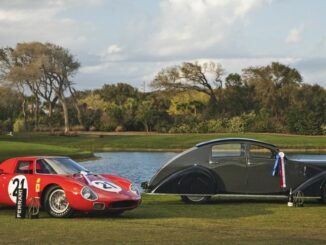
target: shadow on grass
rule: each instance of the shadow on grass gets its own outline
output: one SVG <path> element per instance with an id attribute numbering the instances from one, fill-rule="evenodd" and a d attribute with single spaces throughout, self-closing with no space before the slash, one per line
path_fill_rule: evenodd
<path id="1" fill-rule="evenodd" d="M 69 218 L 75 220 L 92 219 L 107 219 L 124 220 L 149 219 L 172 218 L 207 219 L 235 219 L 263 215 L 273 215 L 277 210 L 286 207 L 287 203 L 283 200 L 274 200 L 230 199 L 212 199 L 206 204 L 185 204 L 176 198 L 164 198 L 160 197 L 161 201 L 154 198 L 145 199 L 142 205 L 136 209 L 124 212 L 123 214 L 118 216 L 101 212 L 94 212 L 88 213 L 76 212 Z M 15 207 L 0 207 L 0 216 L 15 216 Z M 314 207 L 325 206 L 317 201 L 308 200 L 305 204 L 306 207 Z M 41 211 L 40 215 L 40 219 L 52 219 L 45 211 Z"/>

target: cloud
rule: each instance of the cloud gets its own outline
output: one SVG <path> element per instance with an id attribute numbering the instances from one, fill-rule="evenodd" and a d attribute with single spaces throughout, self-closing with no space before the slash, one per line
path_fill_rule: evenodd
<path id="1" fill-rule="evenodd" d="M 247 14 L 259 6 L 270 3 L 272 1 L 258 0 L 235 0 L 231 1 L 227 0 L 196 0 L 192 1 L 186 0 L 163 0 L 160 7 L 161 11 L 157 25 L 157 30 L 148 41 L 149 53 L 162 57 L 181 54 L 206 51 L 215 47 L 226 39 L 231 33 L 232 26 L 236 21 L 246 17 Z"/>
<path id="2" fill-rule="evenodd" d="M 82 4 L 89 6 L 100 4 L 102 0 L 93 0 L 89 1 L 83 0 L 66 0 L 68 1 L 58 0 L 45 1 L 39 0 L 31 1 L 14 0 L 1 3 L 0 10 L 0 36 L 2 37 L 0 41 L 0 46 L 14 46 L 19 42 L 39 41 L 44 42 L 52 42 L 71 49 L 81 48 L 91 34 L 94 29 L 91 23 L 77 21 L 68 17 L 65 17 L 61 14 L 68 9 Z"/>
<path id="3" fill-rule="evenodd" d="M 122 48 L 115 44 L 114 45 L 110 45 L 107 49 L 107 54 L 111 55 L 114 54 L 120 53 L 122 50 Z"/>
<path id="4" fill-rule="evenodd" d="M 307 58 L 299 60 L 293 63 L 293 66 L 298 69 L 303 76 L 306 83 L 317 83 L 322 86 L 326 87 L 326 70 L 324 69 L 326 66 L 326 58 L 324 57 L 320 57 L 316 58 Z"/>
<path id="5" fill-rule="evenodd" d="M 151 82 L 157 73 L 162 69 L 170 66 L 179 65 L 186 61 L 191 62 L 197 61 L 201 63 L 208 61 L 212 61 L 221 63 L 227 74 L 236 72 L 241 74 L 243 68 L 247 68 L 250 66 L 262 66 L 267 65 L 274 61 L 280 62 L 287 65 L 293 65 L 300 61 L 300 59 L 288 57 L 269 57 L 257 58 L 254 57 L 250 58 L 229 58 L 215 59 L 207 58 L 183 60 L 164 61 L 142 62 L 108 62 L 95 65 L 83 66 L 80 70 L 76 77 L 81 87 L 86 88 L 94 89 L 94 84 L 89 81 L 95 80 L 102 81 L 98 84 L 122 82 L 127 82 L 140 89 L 143 89 L 143 82 L 146 82 L 147 86 Z"/>
<path id="6" fill-rule="evenodd" d="M 35 0 L 31 1 L 21 0 L 11 0 L 9 1 L 1 1 L 1 9 L 20 9 L 25 10 L 29 9 L 34 10 L 32 9 L 51 8 L 63 7 L 66 8 L 80 6 L 98 6 L 102 4 L 103 4 L 104 0 Z"/>
<path id="7" fill-rule="evenodd" d="M 304 25 L 299 25 L 301 26 L 295 27 L 289 31 L 289 33 L 286 39 L 286 42 L 289 43 L 297 43 L 301 40 L 303 31 L 304 31 Z"/>
<path id="8" fill-rule="evenodd" d="M 320 82 L 326 75 L 323 71 L 323 62 L 310 60 L 306 65 L 301 59 L 288 57 L 289 51 L 280 52 L 285 57 L 271 57 L 276 53 L 270 50 L 278 49 L 277 43 L 270 43 L 262 42 L 262 38 L 251 29 L 251 21 L 261 20 L 259 14 L 264 13 L 263 8 L 275 1 L 269 0 L 162 0 L 158 1 L 144 0 L 135 1 L 131 0 L 109 1 L 99 0 L 11 0 L 1 1 L 0 10 L 0 46 L 15 46 L 17 42 L 39 41 L 44 42 L 52 42 L 69 49 L 80 61 L 82 66 L 75 79 L 79 88 L 89 88 L 100 87 L 103 83 L 118 82 L 128 82 L 140 88 L 143 81 L 150 82 L 159 70 L 168 66 L 180 64 L 185 61 L 206 60 L 214 60 L 222 63 L 227 72 L 241 72 L 241 69 L 250 66 L 266 65 L 273 61 L 278 61 L 299 67 L 307 81 L 315 81 L 314 73 Z M 279 42 L 295 43 L 300 42 L 305 28 L 302 24 L 289 31 Z M 317 44 L 315 54 L 320 56 L 326 49 L 325 35 Z M 269 29 L 270 16 L 268 20 L 258 26 L 264 30 Z"/>

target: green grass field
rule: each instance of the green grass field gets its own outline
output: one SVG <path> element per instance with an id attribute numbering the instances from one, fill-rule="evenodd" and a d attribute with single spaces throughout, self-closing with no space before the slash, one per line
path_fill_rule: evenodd
<path id="1" fill-rule="evenodd" d="M 165 196 L 150 196 L 146 195 L 143 199 L 143 203 L 138 209 L 124 213 L 121 217 L 115 218 L 99 215 L 78 215 L 72 218 L 64 219 L 57 219 L 51 218 L 43 211 L 39 220 L 18 220 L 14 218 L 15 210 L 6 208 L 0 209 L 0 244 L 117 244 L 254 244 L 326 244 L 326 206 L 315 202 L 306 203 L 302 208 L 287 207 L 286 202 L 282 201 L 262 201 L 213 199 L 209 205 L 189 205 L 181 203 L 178 197 Z"/>
<path id="2" fill-rule="evenodd" d="M 0 244 L 149 244 L 253 244 L 326 244 L 326 205 L 322 205 L 317 202 L 309 202 L 302 208 L 289 208 L 284 201 L 221 200 L 217 198 L 207 205 L 186 205 L 179 201 L 179 197 L 163 196 L 151 196 L 145 195 L 141 207 L 135 210 L 125 213 L 122 217 L 112 218 L 99 215 L 78 215 L 69 219 L 52 219 L 43 211 L 39 220 L 18 220 L 14 219 L 15 209 L 4 207 L 0 208 Z M 107 136 L 91 135 L 81 135 L 77 137 L 50 136 L 46 134 L 32 133 L 34 134 L 18 134 L 13 137 L 7 136 L 0 136 L 0 159 L 26 155 L 67 155 L 78 159 L 90 157 L 94 151 L 118 150 L 127 151 L 138 150 L 142 151 L 157 150 L 179 151 L 192 146 L 199 142 L 216 138 L 231 137 L 242 137 L 253 138 L 276 144 L 282 149 L 292 149 L 326 151 L 326 137 L 256 134 L 202 134 L 180 135 L 111 135 Z"/>
<path id="3" fill-rule="evenodd" d="M 41 144 L 46 145 L 53 145 L 63 147 L 68 147 L 90 152 L 99 151 L 181 151 L 187 148 L 191 147 L 200 142 L 217 138 L 232 137 L 240 137 L 251 138 L 260 140 L 275 144 L 282 149 L 298 149 L 301 151 L 312 149 L 319 151 L 326 151 L 326 136 L 306 136 L 290 135 L 268 134 L 253 133 L 239 134 L 203 134 L 157 135 L 109 135 L 105 136 L 95 135 L 80 135 L 76 137 L 54 136 L 50 136 L 46 133 L 32 133 L 28 134 L 18 134 L 13 137 L 7 136 L 0 136 L 0 142 L 4 141 Z M 67 152 L 68 155 L 72 153 Z"/>
<path id="4" fill-rule="evenodd" d="M 0 140 L 0 161 L 13 157 L 20 156 L 46 155 L 67 155 L 76 159 L 83 159 L 92 157 L 94 155 L 90 151 L 82 150 L 77 148 L 57 146 L 58 145 L 50 145 L 38 143 L 20 142 L 10 141 L 6 141 Z"/>
<path id="5" fill-rule="evenodd" d="M 0 136 L 0 161 L 11 157 L 29 155 L 64 155 L 69 156 L 75 159 L 85 159 L 93 156 L 92 152 L 101 151 L 181 151 L 191 147 L 200 142 L 218 138 L 233 137 L 243 137 L 256 139 L 275 144 L 282 150 L 287 152 L 296 150 L 301 152 L 305 151 L 326 152 L 326 136 L 309 136 L 270 134 L 251 133 L 241 134 L 189 134 L 171 135 L 165 134 L 159 135 L 103 135 L 99 134 L 91 135 L 80 135 L 75 137 L 57 136 L 51 136 L 47 133 L 21 133 L 14 136 Z"/>

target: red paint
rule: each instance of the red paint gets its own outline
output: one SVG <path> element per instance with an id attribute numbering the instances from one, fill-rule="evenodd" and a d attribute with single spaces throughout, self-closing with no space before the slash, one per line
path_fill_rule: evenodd
<path id="1" fill-rule="evenodd" d="M 83 176 L 78 174 L 74 175 L 42 174 L 36 173 L 35 168 L 37 166 L 36 161 L 47 157 L 19 157 L 15 158 L 9 159 L 0 164 L 0 204 L 5 205 L 14 206 L 15 204 L 11 199 L 9 194 L 8 187 L 9 183 L 15 176 L 22 175 L 26 177 L 28 184 L 28 190 L 27 203 L 28 205 L 33 197 L 39 197 L 43 198 L 47 187 L 54 185 L 60 186 L 65 192 L 66 197 L 71 207 L 76 210 L 88 212 L 93 211 L 93 202 L 100 202 L 105 204 L 105 210 L 109 211 L 112 210 L 129 210 L 137 207 L 141 202 L 141 197 L 137 195 L 129 190 L 131 183 L 130 181 L 120 177 L 107 174 L 96 175 L 92 174 L 88 175 L 88 179 L 92 181 L 101 180 L 108 180 L 123 189 L 118 193 L 105 191 L 88 184 L 88 183 Z M 33 162 L 31 174 L 27 174 L 15 173 L 17 163 L 20 161 L 31 161 Z M 87 200 L 82 197 L 80 193 L 84 186 L 88 186 L 90 188 L 98 195 L 98 199 L 94 201 Z M 135 205 L 131 207 L 115 208 L 110 207 L 111 204 L 117 201 L 135 201 Z"/>

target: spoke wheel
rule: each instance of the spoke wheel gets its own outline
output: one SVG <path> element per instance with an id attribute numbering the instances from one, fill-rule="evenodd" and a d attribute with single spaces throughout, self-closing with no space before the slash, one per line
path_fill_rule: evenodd
<path id="1" fill-rule="evenodd" d="M 304 205 L 304 196 L 303 192 L 299 191 L 295 192 L 297 193 L 294 193 L 293 197 L 294 205 L 297 207 L 303 207 Z"/>
<path id="2" fill-rule="evenodd" d="M 53 217 L 61 218 L 62 217 L 68 217 L 72 212 L 72 210 L 66 197 L 65 194 L 64 190 L 57 186 L 52 186 L 48 191 L 46 195 L 45 202 L 45 207 L 48 213 Z"/>

